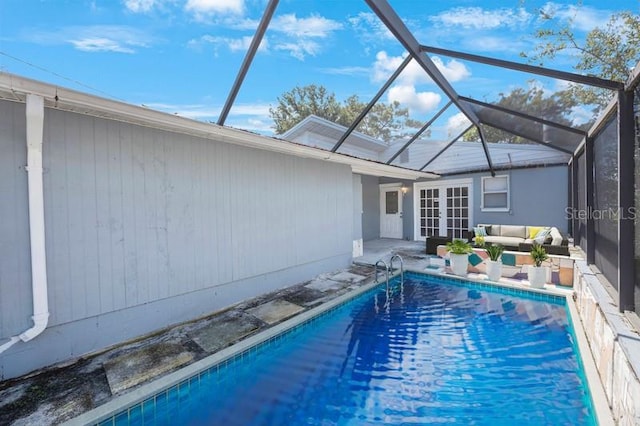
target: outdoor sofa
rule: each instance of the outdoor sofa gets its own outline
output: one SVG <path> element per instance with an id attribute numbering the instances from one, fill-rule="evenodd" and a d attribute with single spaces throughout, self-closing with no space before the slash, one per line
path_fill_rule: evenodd
<path id="1" fill-rule="evenodd" d="M 474 243 L 478 234 L 484 230 L 485 234 L 484 239 L 485 243 L 500 244 L 504 246 L 506 250 L 526 252 L 530 252 L 533 245 L 536 242 L 544 247 L 548 254 L 569 256 L 568 243 L 568 238 L 564 235 L 555 227 L 541 226 L 520 225 L 478 224 L 473 229 L 471 233 L 471 239 Z"/>

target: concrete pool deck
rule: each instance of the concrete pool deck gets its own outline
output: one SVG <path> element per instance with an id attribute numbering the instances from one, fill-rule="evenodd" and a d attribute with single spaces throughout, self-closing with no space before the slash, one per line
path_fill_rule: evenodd
<path id="1" fill-rule="evenodd" d="M 214 354 L 223 352 L 232 345 L 244 340 L 248 340 L 270 329 L 277 329 L 282 322 L 297 316 L 303 317 L 313 309 L 336 300 L 348 293 L 372 285 L 375 272 L 372 266 L 380 258 L 388 262 L 392 255 L 401 254 L 406 270 L 438 272 L 431 265 L 431 256 L 424 254 L 424 242 L 379 240 L 371 245 L 364 256 L 354 259 L 354 264 L 348 269 L 322 274 L 309 281 L 241 303 L 202 319 L 173 327 L 89 357 L 82 358 L 67 366 L 49 369 L 29 376 L 0 383 L 0 424 L 26 425 L 31 424 L 45 425 L 62 423 L 123 395 L 132 394 L 141 387 L 162 377 L 166 377 L 186 366 L 191 366 Z M 501 285 L 530 289 L 526 283 L 504 281 Z M 570 294 L 570 289 L 558 289 L 549 287 L 550 292 L 565 295 Z M 471 280 L 484 280 L 483 276 L 468 275 Z"/>

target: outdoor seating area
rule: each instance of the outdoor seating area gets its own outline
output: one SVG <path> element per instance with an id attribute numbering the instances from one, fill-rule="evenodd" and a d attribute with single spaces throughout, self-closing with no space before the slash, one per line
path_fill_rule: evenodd
<path id="1" fill-rule="evenodd" d="M 501 244 L 508 250 L 523 252 L 530 252 L 533 245 L 536 243 L 542 246 L 548 254 L 569 256 L 568 245 L 569 241 L 567 236 L 565 236 L 554 226 L 507 225 L 493 224 L 478 224 L 473 230 L 471 234 L 471 241 L 477 244 L 476 237 L 482 237 L 484 243 Z"/>

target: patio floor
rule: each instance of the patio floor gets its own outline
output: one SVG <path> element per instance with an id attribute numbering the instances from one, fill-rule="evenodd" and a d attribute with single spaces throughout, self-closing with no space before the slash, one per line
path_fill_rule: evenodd
<path id="1" fill-rule="evenodd" d="M 0 424 L 26 425 L 31 424 L 46 425 L 59 424 L 107 402 L 114 397 L 127 393 L 146 383 L 208 356 L 298 314 L 372 282 L 375 271 L 373 265 L 381 259 L 388 263 L 394 254 L 402 257 L 405 269 L 423 271 L 428 268 L 435 273 L 430 261 L 434 256 L 425 254 L 425 242 L 381 239 L 364 243 L 364 255 L 355 259 L 351 268 L 322 274 L 307 282 L 245 301 L 196 321 L 173 327 L 135 341 L 131 341 L 97 355 L 82 358 L 67 366 L 47 369 L 25 377 L 0 382 Z M 506 284 L 524 287 L 528 285 L 518 281 Z M 469 274 L 471 279 L 484 279 L 476 274 Z M 394 262 L 394 269 L 400 265 Z"/>

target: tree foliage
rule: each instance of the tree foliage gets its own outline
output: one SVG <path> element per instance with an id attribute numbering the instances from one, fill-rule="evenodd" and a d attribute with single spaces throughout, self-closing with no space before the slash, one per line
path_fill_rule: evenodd
<path id="1" fill-rule="evenodd" d="M 357 95 L 352 95 L 342 103 L 338 102 L 334 94 L 329 92 L 322 86 L 312 85 L 301 87 L 297 86 L 277 98 L 278 106 L 269 109 L 270 115 L 274 121 L 276 134 L 283 134 L 308 116 L 312 114 L 347 127 L 353 123 L 367 104 L 360 101 Z M 388 142 L 395 138 L 404 136 L 409 129 L 414 129 L 421 126 L 420 122 L 410 119 L 408 108 L 401 108 L 397 101 L 390 104 L 376 103 L 360 124 L 356 130 L 373 137 Z"/>
<path id="2" fill-rule="evenodd" d="M 535 35 L 540 41 L 531 54 L 522 53 L 521 56 L 528 58 L 530 62 L 536 63 L 542 66 L 546 60 L 551 60 L 561 53 L 570 53 L 576 61 L 574 69 L 580 73 L 622 82 L 626 81 L 630 72 L 640 59 L 640 17 L 628 11 L 622 11 L 612 15 L 604 27 L 594 29 L 589 32 L 584 40 L 579 40 L 573 30 L 573 19 L 569 20 L 564 24 L 555 28 L 547 28 L 538 30 Z M 560 94 L 565 97 L 575 99 L 578 104 L 595 106 L 595 114 L 599 113 L 608 103 L 614 94 L 610 90 L 591 87 L 571 83 L 568 88 Z M 542 19 L 552 24 L 557 18 L 551 13 L 541 12 Z"/>
<path id="3" fill-rule="evenodd" d="M 575 101 L 562 95 L 561 93 L 555 93 L 546 97 L 544 92 L 540 87 L 533 86 L 527 90 L 522 88 L 517 88 L 507 94 L 500 93 L 500 98 L 496 105 L 555 122 L 559 124 L 571 125 L 570 120 L 564 115 L 575 105 Z M 507 132 L 502 131 L 488 126 L 483 126 L 483 132 L 487 142 L 524 143 L 529 143 L 525 139 Z M 474 128 L 464 135 L 463 139 L 469 141 L 478 140 L 477 129 Z"/>

